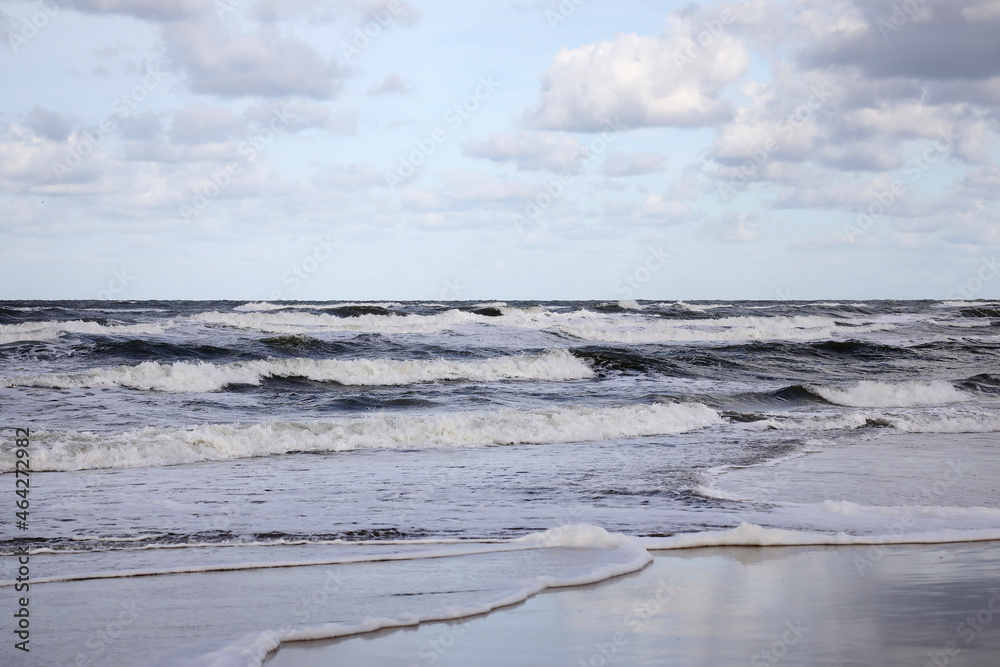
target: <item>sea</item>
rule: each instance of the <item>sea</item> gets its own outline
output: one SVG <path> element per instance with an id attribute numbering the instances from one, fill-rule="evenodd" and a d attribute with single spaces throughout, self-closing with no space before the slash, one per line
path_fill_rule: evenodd
<path id="1" fill-rule="evenodd" d="M 0 301 L 0 513 L 0 593 L 5 643 L 14 637 L 19 553 L 30 558 L 30 651 L 7 665 L 262 665 L 284 641 L 323 639 L 487 612 L 551 588 L 591 583 L 645 567 L 659 550 L 717 545 L 872 545 L 1000 540 L 1000 302 L 982 301 L 521 301 L 467 302 Z M 30 491 L 16 496 L 18 459 L 30 465 Z M 437 648 L 414 655 L 408 666 L 434 664 Z M 879 551 L 868 549 L 857 567 L 875 566 Z M 27 499 L 23 525 L 14 519 Z"/>

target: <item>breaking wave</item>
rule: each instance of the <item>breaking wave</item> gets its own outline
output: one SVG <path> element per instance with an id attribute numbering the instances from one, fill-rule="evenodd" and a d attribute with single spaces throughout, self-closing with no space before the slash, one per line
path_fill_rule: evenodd
<path id="1" fill-rule="evenodd" d="M 242 361 L 225 364 L 183 361 L 166 364 L 150 361 L 133 366 L 122 366 L 68 374 L 50 374 L 5 378 L 0 378 L 0 387 L 25 386 L 60 388 L 97 388 L 112 387 L 177 392 L 207 392 L 218 391 L 230 385 L 258 385 L 268 377 L 301 377 L 316 381 L 358 386 L 384 386 L 448 380 L 459 380 L 488 382 L 506 380 L 542 380 L 561 381 L 592 378 L 595 372 L 584 362 L 561 348 L 539 354 L 508 356 L 477 361 L 429 360 L 393 360 L 371 359 L 338 360 L 301 358 Z"/>
<path id="2" fill-rule="evenodd" d="M 377 449 L 463 448 L 502 445 L 582 442 L 681 433 L 723 423 L 717 411 L 699 403 L 640 404 L 608 408 L 575 407 L 532 411 L 509 410 L 420 416 L 394 416 L 383 414 L 367 417 L 293 423 L 273 421 L 254 425 L 224 424 L 202 425 L 184 429 L 147 428 L 114 434 L 33 431 L 32 470 L 44 471 L 142 467 L 276 455 L 295 452 L 337 452 Z M 11 452 L 1 452 L 0 471 L 10 471 L 15 467 Z"/>

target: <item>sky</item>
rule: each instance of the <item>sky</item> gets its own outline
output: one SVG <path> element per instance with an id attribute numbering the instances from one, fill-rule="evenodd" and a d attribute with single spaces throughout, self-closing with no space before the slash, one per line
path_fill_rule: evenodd
<path id="1" fill-rule="evenodd" d="M 997 141 L 1000 85 L 1000 0 L 745 0 L 697 3 L 644 0 L 413 0 L 0 0 L 0 299 L 492 300 L 537 299 L 987 299 L 1000 297 L 1000 172 Z"/>

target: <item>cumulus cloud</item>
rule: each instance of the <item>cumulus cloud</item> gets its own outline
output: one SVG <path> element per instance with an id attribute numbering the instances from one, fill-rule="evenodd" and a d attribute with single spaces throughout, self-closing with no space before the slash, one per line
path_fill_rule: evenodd
<path id="1" fill-rule="evenodd" d="M 194 92 L 224 96 L 262 96 L 269 97 L 299 95 L 317 99 L 330 99 L 340 90 L 345 73 L 334 61 L 326 61 L 311 45 L 291 37 L 282 36 L 276 29 L 266 27 L 257 32 L 231 38 L 225 36 L 217 26 L 201 23 L 180 23 L 165 27 L 164 31 L 169 52 L 187 75 L 188 84 Z"/>
<path id="2" fill-rule="evenodd" d="M 62 115 L 39 106 L 35 105 L 27 115 L 25 119 L 25 125 L 31 129 L 39 136 L 58 142 L 65 141 L 68 137 L 72 129 L 69 121 Z"/>
<path id="3" fill-rule="evenodd" d="M 479 142 L 471 141 L 463 144 L 464 155 L 486 159 L 496 162 L 514 162 L 519 170 L 528 171 L 545 171 L 579 173 L 585 165 L 589 152 L 585 147 L 573 138 L 563 134 L 538 132 L 520 131 L 516 132 L 493 132 L 488 140 Z"/>
<path id="4" fill-rule="evenodd" d="M 897 0 L 868 0 L 853 3 L 853 7 L 865 20 L 865 29 L 846 35 L 828 35 L 804 49 L 800 57 L 806 66 L 847 65 L 857 66 L 870 76 L 884 78 L 900 76 L 928 79 L 984 79 L 1000 74 L 1000 41 L 996 38 L 1000 25 L 1000 15 L 993 0 L 956 0 L 902 3 Z"/>
<path id="5" fill-rule="evenodd" d="M 726 33 L 720 34 L 711 50 L 690 51 L 698 27 L 677 17 L 663 36 L 618 35 L 613 39 L 585 45 L 574 49 L 561 49 L 542 78 L 541 103 L 525 113 L 524 122 L 541 129 L 584 131 L 599 131 L 616 121 L 627 128 L 656 126 L 693 127 L 709 126 L 726 120 L 732 116 L 731 103 L 722 96 L 723 89 L 746 72 L 750 62 L 749 53 L 742 42 Z M 693 59 L 688 53 L 699 54 Z"/>
<path id="6" fill-rule="evenodd" d="M 169 1 L 157 0 L 74 0 L 71 7 L 83 12 L 99 14 L 115 14 L 126 15 L 145 20 L 158 21 L 188 18 L 204 14 L 215 14 L 213 3 L 217 0 L 173 0 Z"/>
<path id="7" fill-rule="evenodd" d="M 396 24 L 409 27 L 417 24 L 422 18 L 422 12 L 411 4 L 400 0 L 258 0 L 254 7 L 254 13 L 261 21 L 274 22 L 296 16 L 304 16 L 312 24 L 332 23 L 346 18 L 356 22 L 365 22 L 376 21 L 385 26 Z"/>

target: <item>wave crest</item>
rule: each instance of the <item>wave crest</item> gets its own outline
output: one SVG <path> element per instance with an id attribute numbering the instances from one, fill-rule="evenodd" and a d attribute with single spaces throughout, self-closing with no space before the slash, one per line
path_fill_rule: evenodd
<path id="1" fill-rule="evenodd" d="M 223 364 L 183 361 L 166 364 L 150 361 L 133 366 L 125 366 L 68 374 L 51 374 L 6 378 L 0 378 L 0 387 L 25 386 L 60 388 L 98 388 L 113 387 L 174 392 L 214 392 L 231 385 L 259 385 L 263 379 L 274 377 L 302 377 L 310 380 L 356 386 L 386 386 L 450 380 L 490 382 L 506 380 L 528 380 L 561 381 L 592 378 L 595 373 L 585 362 L 562 349 L 555 349 L 540 354 L 508 356 L 477 361 L 356 359 L 352 360 L 320 360 L 305 358 L 255 360 Z"/>
<path id="2" fill-rule="evenodd" d="M 144 467 L 275 455 L 296 452 L 337 452 L 376 449 L 466 448 L 503 445 L 584 442 L 681 433 L 723 423 L 717 411 L 699 403 L 641 404 L 607 408 L 574 407 L 529 411 L 507 410 L 485 413 L 466 413 L 413 416 L 379 415 L 304 423 L 272 422 L 250 425 L 216 424 L 169 430 L 150 427 L 134 431 L 108 435 L 85 432 L 39 432 L 33 438 L 32 468 L 41 471 L 62 471 L 88 469 Z M 11 471 L 15 465 L 11 452 L 0 453 L 0 471 Z"/>

